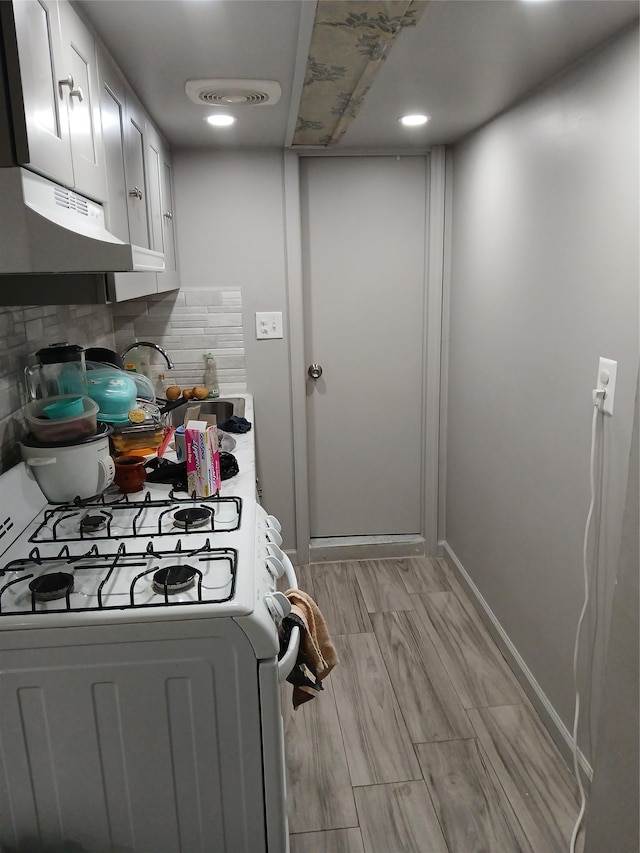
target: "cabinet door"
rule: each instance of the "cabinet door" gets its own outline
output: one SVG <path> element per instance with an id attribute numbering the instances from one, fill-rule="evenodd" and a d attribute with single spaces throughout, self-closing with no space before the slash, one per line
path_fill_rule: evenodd
<path id="1" fill-rule="evenodd" d="M 164 235 L 165 271 L 157 274 L 157 284 L 159 292 L 179 288 L 179 282 L 175 230 L 172 170 L 171 158 L 168 149 L 163 148 L 161 180 L 162 214 L 162 224 Z"/>
<path id="2" fill-rule="evenodd" d="M 164 253 L 164 237 L 162 225 L 162 200 L 161 195 L 162 151 L 163 147 L 159 133 L 151 123 L 146 121 L 146 146 L 149 229 L 152 249 Z"/>
<path id="3" fill-rule="evenodd" d="M 107 181 L 107 195 L 106 218 L 110 231 L 124 242 L 129 242 L 129 228 L 127 194 L 124 160 L 126 120 L 125 81 L 103 47 L 98 47 L 98 66 L 102 135 Z"/>
<path id="4" fill-rule="evenodd" d="M 131 242 L 135 245 L 151 249 L 148 224 L 148 210 L 147 205 L 145 155 L 145 118 L 142 106 L 131 90 L 127 89 L 126 96 L 125 155 L 125 172 L 127 188 L 127 198 L 130 238 Z"/>
<path id="5" fill-rule="evenodd" d="M 100 116 L 100 105 L 95 42 L 93 36 L 67 2 L 61 2 L 59 6 L 60 22 L 65 73 L 71 76 L 73 83 L 65 94 L 68 105 L 68 118 L 75 189 L 99 201 L 106 201 L 107 191 Z"/>
<path id="6" fill-rule="evenodd" d="M 69 82 L 63 55 L 58 4 L 52 0 L 21 0 L 13 4 L 16 37 L 20 64 L 20 74 L 28 143 L 28 158 L 25 165 L 69 187 L 74 186 L 67 109 Z"/>

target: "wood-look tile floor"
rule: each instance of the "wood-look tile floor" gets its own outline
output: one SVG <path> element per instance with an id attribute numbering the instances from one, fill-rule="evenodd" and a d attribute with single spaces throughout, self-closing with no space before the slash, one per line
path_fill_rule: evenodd
<path id="1" fill-rule="evenodd" d="M 291 853 L 562 853 L 567 850 L 578 809 L 575 781 L 500 652 L 443 559 L 414 558 L 318 564 L 298 568 L 299 584 L 316 600 L 326 619 L 340 659 L 319 696 L 293 712 L 290 685 L 283 685 Z"/>

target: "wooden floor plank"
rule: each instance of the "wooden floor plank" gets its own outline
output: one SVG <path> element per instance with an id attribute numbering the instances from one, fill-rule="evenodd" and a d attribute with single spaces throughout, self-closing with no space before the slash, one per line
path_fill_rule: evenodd
<path id="1" fill-rule="evenodd" d="M 504 792 L 496 780 L 481 746 L 476 739 L 417 745 L 416 751 L 431 798 L 449 849 L 471 853 L 537 853 L 528 842 Z"/>
<path id="2" fill-rule="evenodd" d="M 372 628 L 366 606 L 356 580 L 355 570 L 356 562 L 348 561 L 340 563 L 312 564 L 309 568 L 315 593 L 314 598 L 326 621 L 331 634 L 344 634 L 364 632 L 371 632 Z"/>
<path id="3" fill-rule="evenodd" d="M 424 781 L 419 781 L 355 788 L 355 793 L 365 853 L 449 853 Z"/>
<path id="4" fill-rule="evenodd" d="M 421 775 L 406 726 L 385 667 L 379 647 L 373 634 L 352 634 L 334 637 L 341 662 L 331 674 L 352 786 L 419 779 Z"/>
<path id="5" fill-rule="evenodd" d="M 368 602 L 356 577 L 360 563 L 314 564 L 299 571 L 299 585 L 314 597 L 326 617 L 341 660 L 325 684 L 325 692 L 293 714 L 290 685 L 286 685 L 283 703 L 287 723 L 286 744 L 293 853 L 407 853 L 471 853 L 477 849 L 493 853 L 564 853 L 577 813 L 573 779 L 455 575 L 443 561 L 433 559 L 451 589 L 425 592 L 421 586 L 440 582 L 438 574 L 423 573 L 421 564 L 387 559 L 360 571 Z M 451 682 L 472 728 L 459 721 L 443 683 Z M 384 613 L 391 604 L 406 604 L 405 594 L 409 594 L 414 610 L 404 607 Z M 428 783 L 424 781 L 410 738 L 418 739 L 416 748 Z M 438 816 L 447 832 L 448 849 L 437 820 Z M 583 837 L 578 838 L 577 852 L 582 853 Z"/>
<path id="6" fill-rule="evenodd" d="M 290 835 L 291 853 L 364 853 L 364 850 L 360 828 L 325 831 L 301 834 Z"/>
<path id="7" fill-rule="evenodd" d="M 524 701 L 524 693 L 493 640 L 480 622 L 472 618 L 454 592 L 441 592 L 427 595 L 414 596 L 417 611 L 422 619 L 465 708 L 469 708 L 518 703 Z"/>
<path id="8" fill-rule="evenodd" d="M 420 556 L 405 558 L 395 561 L 397 569 L 408 593 L 413 594 L 447 591 L 451 589 L 446 570 L 442 566 L 439 560 Z"/>
<path id="9" fill-rule="evenodd" d="M 501 784 L 536 853 L 557 853 L 568 848 L 569 841 L 578 811 L 578 802 L 573 777 L 564 763 L 550 737 L 532 711 L 525 705 L 506 706 L 473 710 L 468 711 L 472 723 Z"/>
<path id="10" fill-rule="evenodd" d="M 414 611 L 402 611 L 397 613 L 373 613 L 372 618 L 374 628 L 395 692 L 412 740 L 415 743 L 474 737 L 475 733 L 458 696 L 444 668 L 422 621 Z"/>
<path id="11" fill-rule="evenodd" d="M 380 560 L 360 561 L 355 563 L 355 570 L 358 583 L 365 603 L 369 613 L 378 612 L 404 610 L 413 610 L 415 605 L 410 595 L 408 594 L 397 567 L 398 561 L 389 559 Z"/>
<path id="12" fill-rule="evenodd" d="M 283 711 L 285 738 L 290 832 L 297 833 L 357 826 L 357 818 L 351 784 L 330 676 L 324 683 L 324 689 L 316 698 L 293 710 L 291 700 L 291 686 L 286 684 L 283 690 Z"/>

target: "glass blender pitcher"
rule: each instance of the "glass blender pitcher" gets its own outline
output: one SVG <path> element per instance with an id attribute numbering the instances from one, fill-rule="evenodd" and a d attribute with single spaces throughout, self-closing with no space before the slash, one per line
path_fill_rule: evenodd
<path id="1" fill-rule="evenodd" d="M 87 395 L 87 385 L 84 349 L 78 345 L 56 344 L 40 350 L 35 354 L 39 364 L 25 367 L 25 380 L 27 392 L 31 399 L 43 399 L 56 396 L 73 394 L 82 395 Z"/>

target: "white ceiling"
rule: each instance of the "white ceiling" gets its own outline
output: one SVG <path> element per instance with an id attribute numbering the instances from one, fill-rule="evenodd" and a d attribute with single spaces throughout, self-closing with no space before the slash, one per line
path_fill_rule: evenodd
<path id="1" fill-rule="evenodd" d="M 315 8 L 315 0 L 79 0 L 73 4 L 92 23 L 172 147 L 247 148 L 283 147 L 289 143 L 295 122 Z M 423 151 L 432 145 L 456 141 L 638 18 L 639 4 L 634 0 L 550 0 L 536 3 L 523 0 L 431 0 L 416 27 L 403 30 L 368 94 L 363 107 L 335 151 Z M 183 90 L 188 79 L 211 78 L 277 79 L 284 92 L 278 105 L 238 107 L 227 110 L 239 119 L 230 129 L 213 129 L 203 118 L 216 109 L 191 103 Z M 405 112 L 426 112 L 432 119 L 424 128 L 406 130 L 396 120 Z"/>

